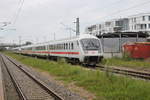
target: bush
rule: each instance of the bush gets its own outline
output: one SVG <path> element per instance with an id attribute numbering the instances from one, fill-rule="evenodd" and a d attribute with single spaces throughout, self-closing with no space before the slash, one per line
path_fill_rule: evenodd
<path id="1" fill-rule="evenodd" d="M 65 58 L 59 58 L 58 61 L 59 64 L 66 64 L 67 63 Z"/>
<path id="2" fill-rule="evenodd" d="M 123 60 L 130 61 L 134 59 L 131 58 L 131 54 L 127 52 L 124 52 L 123 55 Z"/>

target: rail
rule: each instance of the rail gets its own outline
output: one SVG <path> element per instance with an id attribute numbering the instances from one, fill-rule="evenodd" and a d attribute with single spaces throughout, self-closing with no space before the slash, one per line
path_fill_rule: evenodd
<path id="1" fill-rule="evenodd" d="M 118 74 L 132 76 L 138 78 L 145 79 L 146 80 L 150 80 L 150 73 L 146 72 L 139 71 L 135 70 L 127 69 L 112 67 L 107 67 L 103 65 L 99 66 L 101 65 L 98 65 L 95 67 L 103 71 L 106 71 Z"/>
<path id="2" fill-rule="evenodd" d="M 13 82 L 17 90 L 17 92 L 18 92 L 21 99 L 22 100 L 27 100 L 25 95 L 23 93 L 19 86 L 19 85 L 16 80 L 14 76 L 12 75 L 11 74 L 7 66 L 5 61 L 4 60 L 3 56 L 7 58 L 10 62 L 16 66 L 29 77 L 33 80 L 39 85 L 46 91 L 47 91 L 47 93 L 51 95 L 51 96 L 55 98 L 55 100 L 65 100 L 55 92 L 52 90 L 43 82 L 30 73 L 25 70 L 21 65 L 19 65 L 13 61 L 8 57 L 3 55 L 4 56 L 1 55 L 3 61 L 9 74 L 10 75 Z"/>

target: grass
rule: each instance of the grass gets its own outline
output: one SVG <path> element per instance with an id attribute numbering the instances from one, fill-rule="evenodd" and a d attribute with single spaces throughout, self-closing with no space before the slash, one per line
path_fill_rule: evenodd
<path id="1" fill-rule="evenodd" d="M 12 54 L 14 53 L 9 53 L 7 52 L 6 54 L 18 60 L 27 65 L 29 65 L 35 68 L 38 68 L 48 72 L 52 75 L 59 77 L 57 78 L 67 83 L 73 82 L 78 86 L 80 86 L 89 91 L 95 94 L 96 96 L 95 100 L 150 100 L 150 94 L 149 96 L 150 90 L 150 83 L 145 81 L 138 80 L 134 80 L 126 77 L 117 76 L 113 75 L 110 73 L 101 72 L 97 70 L 98 71 L 90 70 L 84 70 L 86 69 L 79 66 L 75 66 L 68 64 L 63 61 L 56 62 L 29 57 L 24 56 L 20 55 Z"/>
<path id="2" fill-rule="evenodd" d="M 140 67 L 145 68 L 150 68 L 150 62 L 147 61 L 147 62 L 143 60 L 130 59 L 118 58 L 115 57 L 113 58 L 104 59 L 102 62 L 102 64 L 106 64 L 112 66 L 118 66 L 125 67 L 138 68 L 142 68 Z"/>

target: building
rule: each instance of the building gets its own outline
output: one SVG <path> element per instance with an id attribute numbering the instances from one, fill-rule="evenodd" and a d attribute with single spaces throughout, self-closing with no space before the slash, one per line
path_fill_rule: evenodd
<path id="1" fill-rule="evenodd" d="M 134 32 L 140 32 L 138 31 L 146 32 L 150 32 L 150 13 L 142 13 L 144 14 L 139 14 L 128 17 L 129 23 L 129 31 Z"/>
<path id="2" fill-rule="evenodd" d="M 142 13 L 144 14 L 139 14 L 131 16 L 130 16 L 126 18 L 115 19 L 108 21 L 98 24 L 92 25 L 86 28 L 85 32 L 88 34 L 91 34 L 96 36 L 97 35 L 101 35 L 105 33 L 123 32 L 149 32 L 150 34 L 150 13 Z"/>

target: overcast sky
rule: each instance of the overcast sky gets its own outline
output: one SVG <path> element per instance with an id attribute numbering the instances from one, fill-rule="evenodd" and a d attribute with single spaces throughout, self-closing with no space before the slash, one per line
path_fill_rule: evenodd
<path id="1" fill-rule="evenodd" d="M 56 39 L 66 38 L 70 36 L 70 32 L 65 28 L 69 27 L 75 29 L 75 24 L 73 23 L 77 17 L 81 18 L 80 19 L 80 28 L 81 33 L 83 33 L 86 27 L 90 25 L 102 22 L 106 20 L 108 20 L 116 18 L 126 17 L 132 15 L 140 13 L 148 13 L 150 9 L 150 0 L 24 0 L 24 3 L 18 17 L 17 18 L 15 24 L 14 22 L 17 15 L 18 10 L 21 4 L 22 0 L 1 0 L 0 3 L 0 22 L 12 22 L 2 31 L 0 31 L 0 42 L 13 42 L 18 43 L 19 41 L 19 36 L 21 36 L 22 43 L 26 41 L 39 42 L 47 41 L 55 39 L 54 38 L 54 32 L 56 35 L 55 34 Z M 75 36 L 75 32 L 71 32 L 71 36 Z M 67 26 L 66 27 L 65 27 L 61 24 L 59 23 L 63 23 Z M 0 23 L 0 28 L 3 24 Z M 131 8 L 127 10 L 125 10 L 127 8 Z"/>

